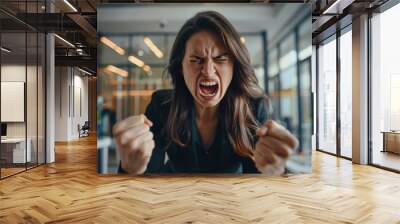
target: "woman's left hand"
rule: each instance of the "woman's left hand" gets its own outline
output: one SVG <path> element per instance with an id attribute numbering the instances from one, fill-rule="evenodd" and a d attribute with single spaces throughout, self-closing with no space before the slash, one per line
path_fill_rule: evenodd
<path id="1" fill-rule="evenodd" d="M 269 120 L 262 125 L 255 133 L 259 136 L 259 140 L 256 144 L 253 160 L 257 168 L 261 173 L 266 174 L 275 175 L 279 175 L 283 174 L 285 169 L 286 161 L 293 152 L 298 146 L 298 141 L 296 137 L 289 132 L 286 128 L 271 120 Z"/>

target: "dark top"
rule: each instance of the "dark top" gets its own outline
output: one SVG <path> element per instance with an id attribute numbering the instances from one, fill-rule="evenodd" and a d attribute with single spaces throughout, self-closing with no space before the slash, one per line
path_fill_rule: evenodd
<path id="1" fill-rule="evenodd" d="M 205 150 L 195 120 L 195 114 L 194 105 L 189 118 L 191 123 L 192 133 L 192 140 L 188 147 L 181 147 L 173 142 L 166 148 L 168 144 L 163 133 L 164 126 L 167 122 L 168 115 L 172 94 L 172 90 L 160 90 L 153 93 L 150 104 L 147 106 L 145 115 L 154 123 L 150 130 L 154 135 L 155 147 L 145 173 L 259 173 L 253 162 L 250 158 L 244 157 L 237 154 L 229 142 L 223 122 L 223 119 L 219 119 L 216 134 L 214 141 L 207 151 Z M 264 97 L 256 100 L 252 100 L 252 108 L 257 120 L 262 124 L 267 118 L 267 109 Z M 119 173 L 125 173 L 120 166 Z M 252 140 L 255 142 L 256 138 Z"/>

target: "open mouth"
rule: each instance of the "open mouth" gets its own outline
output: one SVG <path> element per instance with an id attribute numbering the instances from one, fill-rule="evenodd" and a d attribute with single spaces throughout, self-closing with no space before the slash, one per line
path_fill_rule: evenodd
<path id="1" fill-rule="evenodd" d="M 217 82 L 215 81 L 202 81 L 199 86 L 200 90 L 200 94 L 203 96 L 207 97 L 211 97 L 216 95 L 218 91 L 218 87 L 219 87 Z"/>

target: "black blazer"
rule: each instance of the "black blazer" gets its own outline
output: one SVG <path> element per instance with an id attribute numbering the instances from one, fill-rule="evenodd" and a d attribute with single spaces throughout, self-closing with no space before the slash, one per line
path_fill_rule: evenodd
<path id="1" fill-rule="evenodd" d="M 153 93 L 150 104 L 147 106 L 145 115 L 154 123 L 150 130 L 154 135 L 155 147 L 145 173 L 259 173 L 253 162 L 250 158 L 243 157 L 235 153 L 226 135 L 227 128 L 225 128 L 223 122 L 219 121 L 214 142 L 208 150 L 204 150 L 201 139 L 195 122 L 194 109 L 194 105 L 189 120 L 192 133 L 191 143 L 185 148 L 174 143 L 168 144 L 168 140 L 165 135 L 164 128 L 167 121 L 173 90 L 160 90 Z M 253 113 L 258 121 L 262 123 L 268 119 L 268 111 L 269 106 L 267 98 L 251 99 Z M 119 172 L 124 173 L 120 165 Z M 252 140 L 257 142 L 257 136 Z"/>

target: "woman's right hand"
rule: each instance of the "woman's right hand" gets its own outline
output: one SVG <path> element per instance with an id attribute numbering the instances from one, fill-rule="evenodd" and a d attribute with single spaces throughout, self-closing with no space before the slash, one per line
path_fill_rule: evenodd
<path id="1" fill-rule="evenodd" d="M 121 167 L 126 171 L 131 174 L 143 174 L 145 171 L 150 160 L 151 155 L 155 145 L 153 138 L 153 134 L 150 130 L 150 127 L 154 124 L 144 115 L 143 114 L 136 116 L 132 116 L 121 121 L 115 124 L 113 128 L 113 134 L 120 154 L 121 160 Z"/>

